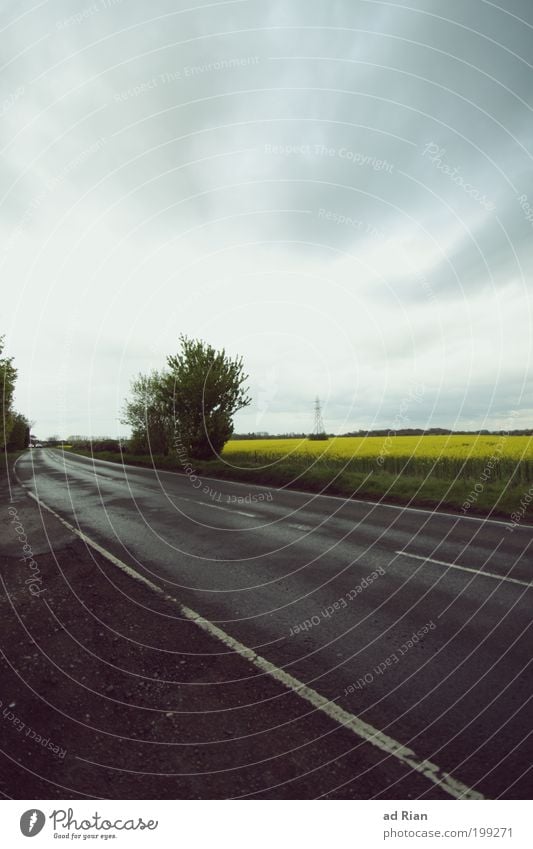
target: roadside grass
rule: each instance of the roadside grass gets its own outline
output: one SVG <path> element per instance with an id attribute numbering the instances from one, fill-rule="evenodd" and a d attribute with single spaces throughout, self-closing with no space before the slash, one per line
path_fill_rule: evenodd
<path id="1" fill-rule="evenodd" d="M 344 459 L 337 457 L 314 458 L 304 454 L 291 454 L 280 457 L 270 454 L 264 455 L 256 451 L 237 452 L 231 451 L 228 457 L 224 451 L 223 459 L 193 462 L 193 475 L 227 479 L 269 486 L 290 488 L 319 493 L 387 502 L 395 504 L 452 510 L 469 515 L 492 515 L 507 519 L 519 507 L 531 478 L 532 464 L 530 460 L 514 461 L 507 458 L 489 470 L 488 478 L 481 477 L 487 469 L 487 458 L 457 459 L 444 467 L 426 457 L 423 464 L 414 465 L 410 457 L 385 458 L 384 468 L 377 463 L 377 457 Z M 142 456 L 125 453 L 77 451 L 72 453 L 123 464 L 186 473 L 176 458 L 169 456 Z"/>

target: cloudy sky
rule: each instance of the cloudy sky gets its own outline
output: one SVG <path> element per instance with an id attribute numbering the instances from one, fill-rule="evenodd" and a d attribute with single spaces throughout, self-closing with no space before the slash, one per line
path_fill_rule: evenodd
<path id="1" fill-rule="evenodd" d="M 487 0 L 391 0 L 235 0 L 231 2 L 110 0 L 1 1 L 1 156 L 0 249 L 4 310 L 0 329 L 19 370 L 16 406 L 34 421 L 37 436 L 127 433 L 119 415 L 132 376 L 164 365 L 166 355 L 177 350 L 179 333 L 201 338 L 244 357 L 254 404 L 235 419 L 238 431 L 298 431 L 312 428 L 314 396 L 321 397 L 326 428 L 334 432 L 392 425 L 401 411 L 410 426 L 503 427 L 533 424 L 531 267 L 533 250 L 532 107 L 533 7 L 530 0 L 505 0 L 505 9 Z"/>

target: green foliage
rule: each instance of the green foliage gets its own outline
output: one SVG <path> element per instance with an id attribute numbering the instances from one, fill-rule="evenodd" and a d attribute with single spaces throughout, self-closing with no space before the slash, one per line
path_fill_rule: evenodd
<path id="1" fill-rule="evenodd" d="M 12 408 L 12 403 L 17 371 L 13 365 L 13 357 L 3 357 L 4 347 L 4 336 L 0 337 L 0 410 L 1 418 L 0 447 L 5 448 L 9 442 L 12 429 L 15 423 L 14 414 Z"/>
<path id="2" fill-rule="evenodd" d="M 181 350 L 174 356 L 168 356 L 167 361 L 170 372 L 164 376 L 161 386 L 161 398 L 169 419 L 173 421 L 174 430 L 173 441 L 174 449 L 179 453 L 193 459 L 208 459 L 218 455 L 233 432 L 233 415 L 251 402 L 243 385 L 249 376 L 244 374 L 242 357 L 230 358 L 223 349 L 218 351 L 202 341 L 180 336 Z"/>
<path id="3" fill-rule="evenodd" d="M 208 459 L 219 454 L 233 431 L 233 415 L 251 402 L 243 386 L 247 378 L 243 371 L 242 358 L 230 358 L 224 350 L 218 351 L 204 342 L 180 336 L 180 352 L 167 358 L 168 372 L 153 371 L 145 375 L 141 374 L 132 382 L 130 398 L 125 403 L 122 422 L 131 426 L 132 435 L 127 448 L 134 455 L 167 455 L 171 452 L 192 459 Z"/>
<path id="4" fill-rule="evenodd" d="M 167 455 L 170 449 L 171 429 L 172 421 L 168 412 L 168 406 L 162 396 L 162 388 L 165 377 L 164 373 L 154 370 L 147 375 L 139 374 L 136 379 L 132 382 L 130 399 L 126 401 L 123 413 L 122 423 L 131 425 L 132 435 L 129 446 L 132 453 L 137 454 L 156 454 Z"/>
<path id="5" fill-rule="evenodd" d="M 86 438 L 77 438 L 69 437 L 69 445 L 74 451 L 85 452 L 89 455 L 98 452 L 107 452 L 116 454 L 120 454 L 121 450 L 121 445 L 119 440 L 107 437 L 95 438 L 96 439 Z"/>
<path id="6" fill-rule="evenodd" d="M 30 441 L 30 423 L 24 416 L 18 413 L 13 413 L 11 417 L 12 419 L 12 425 L 7 446 L 8 451 L 19 451 L 29 447 Z"/>

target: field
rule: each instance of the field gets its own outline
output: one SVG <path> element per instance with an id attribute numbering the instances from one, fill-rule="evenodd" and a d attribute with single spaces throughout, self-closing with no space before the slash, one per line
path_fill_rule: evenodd
<path id="1" fill-rule="evenodd" d="M 267 455 L 309 454 L 313 456 L 327 455 L 344 459 L 359 457 L 368 457 L 375 458 L 384 454 L 397 457 L 407 457 L 467 459 L 471 458 L 482 459 L 491 457 L 495 451 L 512 460 L 533 459 L 533 436 L 479 435 L 448 435 L 341 437 L 330 438 L 326 441 L 314 441 L 306 439 L 274 439 L 232 440 L 226 444 L 224 455 L 229 455 L 242 452 L 256 452 Z"/>
<path id="2" fill-rule="evenodd" d="M 268 483 L 346 496 L 379 499 L 400 503 L 454 509 L 471 514 L 491 514 L 507 517 L 518 510 L 525 521 L 531 521 L 530 508 L 533 490 L 533 437 L 502 434 L 492 435 L 450 435 L 339 437 L 323 441 L 310 441 L 306 439 L 262 440 L 232 440 L 226 446 L 221 459 L 228 467 L 224 474 Z"/>
<path id="3" fill-rule="evenodd" d="M 418 477 L 460 478 L 464 479 L 475 478 L 489 469 L 491 479 L 524 481 L 529 483 L 533 469 L 533 437 L 497 435 L 396 436 L 338 437 L 323 441 L 312 441 L 305 439 L 259 440 L 233 440 L 226 444 L 223 456 L 227 463 L 271 467 L 276 464 L 297 463 L 303 467 L 330 467 L 342 471 L 382 472 L 394 474 L 406 474 Z"/>

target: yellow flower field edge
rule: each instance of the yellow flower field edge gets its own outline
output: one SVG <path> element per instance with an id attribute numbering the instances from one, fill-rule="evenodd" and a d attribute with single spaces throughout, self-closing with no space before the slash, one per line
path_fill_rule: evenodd
<path id="1" fill-rule="evenodd" d="M 485 460 L 494 455 L 509 460 L 533 459 L 533 436 L 509 435 L 503 432 L 499 434 L 397 435 L 346 437 L 334 437 L 324 441 L 314 441 L 304 438 L 236 439 L 228 441 L 224 450 L 224 457 L 244 453 L 257 453 L 274 456 L 303 455 L 343 459 L 373 459 L 389 457 L 450 460 Z"/>
<path id="2" fill-rule="evenodd" d="M 334 495 L 456 511 L 468 515 L 491 515 L 507 519 L 528 501 L 522 522 L 533 522 L 533 500 L 527 493 L 533 493 L 533 439 L 527 436 L 473 435 L 436 436 L 341 437 L 322 442 L 294 439 L 233 440 L 227 443 L 222 457 L 215 461 L 191 463 L 196 474 Z M 129 464 L 183 472 L 176 458 L 95 452 L 94 457 Z M 91 452 L 79 451 L 87 456 Z"/>

